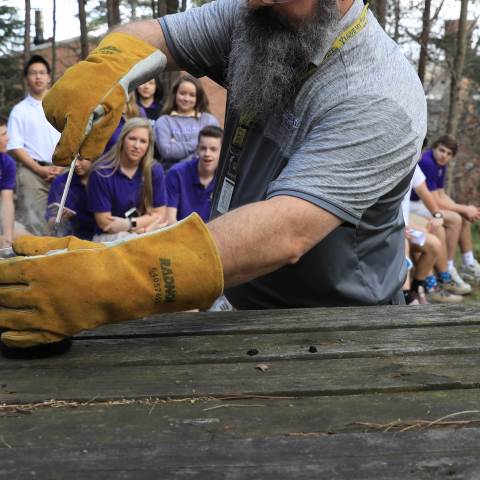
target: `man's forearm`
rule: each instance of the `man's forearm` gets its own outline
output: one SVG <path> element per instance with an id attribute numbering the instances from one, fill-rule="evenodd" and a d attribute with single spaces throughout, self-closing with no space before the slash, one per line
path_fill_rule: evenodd
<path id="1" fill-rule="evenodd" d="M 1 208 L 2 222 L 3 234 L 5 238 L 9 241 L 13 241 L 14 227 L 14 212 L 13 195 L 13 191 L 10 199 L 5 198 L 4 191 L 2 191 L 2 203 Z"/>
<path id="2" fill-rule="evenodd" d="M 162 28 L 157 20 L 146 20 L 144 21 L 140 21 L 117 26 L 112 30 L 115 32 L 123 32 L 134 36 L 162 51 L 167 56 L 167 70 L 178 70 L 178 66 L 176 64 L 166 43 Z"/>
<path id="3" fill-rule="evenodd" d="M 36 162 L 25 149 L 21 148 L 9 150 L 9 154 L 16 160 L 31 170 L 36 174 L 38 169 L 38 165 Z"/>
<path id="4" fill-rule="evenodd" d="M 208 227 L 214 238 L 219 249 L 224 271 L 225 288 L 231 287 L 248 281 L 276 270 L 285 265 L 295 263 L 304 254 L 342 223 L 339 219 L 326 211 L 308 202 L 293 197 L 279 196 L 266 201 L 259 202 L 236 209 L 210 222 Z"/>
<path id="5" fill-rule="evenodd" d="M 438 204 L 441 209 L 453 211 L 463 215 L 465 209 L 464 205 L 458 204 L 451 199 L 445 192 L 437 192 L 436 199 Z"/>
<path id="6" fill-rule="evenodd" d="M 439 211 L 440 207 L 434 195 L 433 195 L 428 189 L 424 182 L 423 184 L 416 188 L 415 192 L 420 198 L 427 208 L 432 214 Z"/>

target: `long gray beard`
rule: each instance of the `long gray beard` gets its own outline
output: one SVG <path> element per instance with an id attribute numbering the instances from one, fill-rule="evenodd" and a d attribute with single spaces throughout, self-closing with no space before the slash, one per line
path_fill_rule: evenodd
<path id="1" fill-rule="evenodd" d="M 268 115 L 282 112 L 293 99 L 312 60 L 331 38 L 332 31 L 339 18 L 338 8 L 335 0 L 319 0 L 313 20 L 307 24 L 292 25 L 283 17 L 277 14 L 270 8 L 266 7 L 255 10 L 244 9 L 243 16 L 237 24 L 234 33 L 229 61 L 228 82 L 230 105 L 241 113 L 246 112 L 258 121 L 263 121 Z"/>

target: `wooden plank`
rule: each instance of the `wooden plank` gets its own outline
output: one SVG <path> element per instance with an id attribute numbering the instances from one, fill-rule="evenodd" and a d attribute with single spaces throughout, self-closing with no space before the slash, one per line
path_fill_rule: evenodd
<path id="1" fill-rule="evenodd" d="M 2 382 L 0 386 L 0 403 L 31 403 L 52 399 L 75 400 L 158 397 L 223 396 L 231 394 L 308 396 L 333 394 L 337 395 L 378 392 L 433 390 L 460 388 L 478 388 L 480 384 L 480 354 L 459 354 L 447 356 L 397 356 L 381 358 L 360 358 L 336 360 L 292 361 L 272 362 L 266 373 L 255 369 L 255 363 L 183 365 L 106 366 L 101 368 L 94 366 L 63 369 L 45 369 L 35 366 L 2 370 Z"/>
<path id="2" fill-rule="evenodd" d="M 375 478 L 404 480 L 408 478 L 423 479 L 472 479 L 480 477 L 480 464 L 478 457 L 480 442 L 480 429 L 473 428 L 456 430 L 433 430 L 400 434 L 382 433 L 332 435 L 315 438 L 279 438 L 196 441 L 136 444 L 125 439 L 124 445 L 104 445 L 86 448 L 83 444 L 72 448 L 4 448 L 0 450 L 0 474 L 6 478 L 89 479 L 93 478 L 112 479 L 151 479 L 164 478 L 225 479 L 234 480 L 254 477 L 268 480 L 326 478 L 334 480 L 341 479 L 361 479 L 370 480 Z"/>
<path id="3" fill-rule="evenodd" d="M 237 400 L 227 399 L 223 401 L 204 399 L 195 400 L 133 403 L 112 405 L 94 401 L 87 405 L 69 404 L 62 406 L 58 403 L 20 409 L 0 407 L 0 448 L 48 447 L 53 448 L 121 444 L 127 439 L 132 443 L 148 443 L 165 442 L 173 439 L 206 441 L 211 439 L 258 438 L 273 436 L 306 436 L 357 432 L 384 431 L 397 432 L 406 428 L 423 429 L 426 423 L 463 411 L 478 411 L 480 403 L 480 390 L 475 389 L 422 392 L 330 396 L 281 399 L 256 398 Z M 480 412 L 452 416 L 446 420 L 473 427 L 480 427 Z"/>
<path id="4" fill-rule="evenodd" d="M 267 362 L 271 361 L 301 359 L 303 360 L 386 356 L 401 355 L 421 355 L 471 353 L 480 353 L 480 324 L 460 327 L 456 326 L 431 328 L 401 328 L 384 330 L 309 332 L 282 334 L 257 334 L 195 336 L 98 339 L 92 338 L 74 342 L 74 347 L 69 354 L 61 357 L 31 361 L 15 361 L 0 359 L 0 370 L 24 367 L 60 368 L 101 367 L 109 365 L 165 365 L 199 363 Z"/>
<path id="5" fill-rule="evenodd" d="M 327 308 L 228 312 L 204 313 L 183 313 L 158 315 L 137 321 L 103 327 L 82 334 L 83 337 L 142 336 L 163 335 L 204 335 L 228 333 L 249 333 L 330 331 L 405 327 L 414 328 L 423 326 L 480 324 L 480 314 L 477 305 L 429 305 L 416 307 L 390 306 Z"/>

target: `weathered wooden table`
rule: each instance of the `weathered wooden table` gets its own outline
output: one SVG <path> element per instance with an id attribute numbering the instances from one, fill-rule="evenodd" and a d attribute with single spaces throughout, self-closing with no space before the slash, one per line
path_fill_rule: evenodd
<path id="1" fill-rule="evenodd" d="M 206 479 L 480 479 L 480 312 L 473 306 L 386 307 L 167 315 L 105 328 L 78 336 L 70 353 L 61 357 L 31 361 L 0 359 L 0 477 L 11 479 L 167 479 L 171 478 Z"/>

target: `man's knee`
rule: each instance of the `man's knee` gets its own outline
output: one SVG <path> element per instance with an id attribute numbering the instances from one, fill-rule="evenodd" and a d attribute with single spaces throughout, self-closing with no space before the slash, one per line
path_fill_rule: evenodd
<path id="1" fill-rule="evenodd" d="M 444 216 L 444 223 L 447 228 L 451 228 L 456 227 L 456 228 L 461 227 L 463 219 L 462 218 L 459 213 L 449 210 L 444 210 L 442 212 Z"/>

